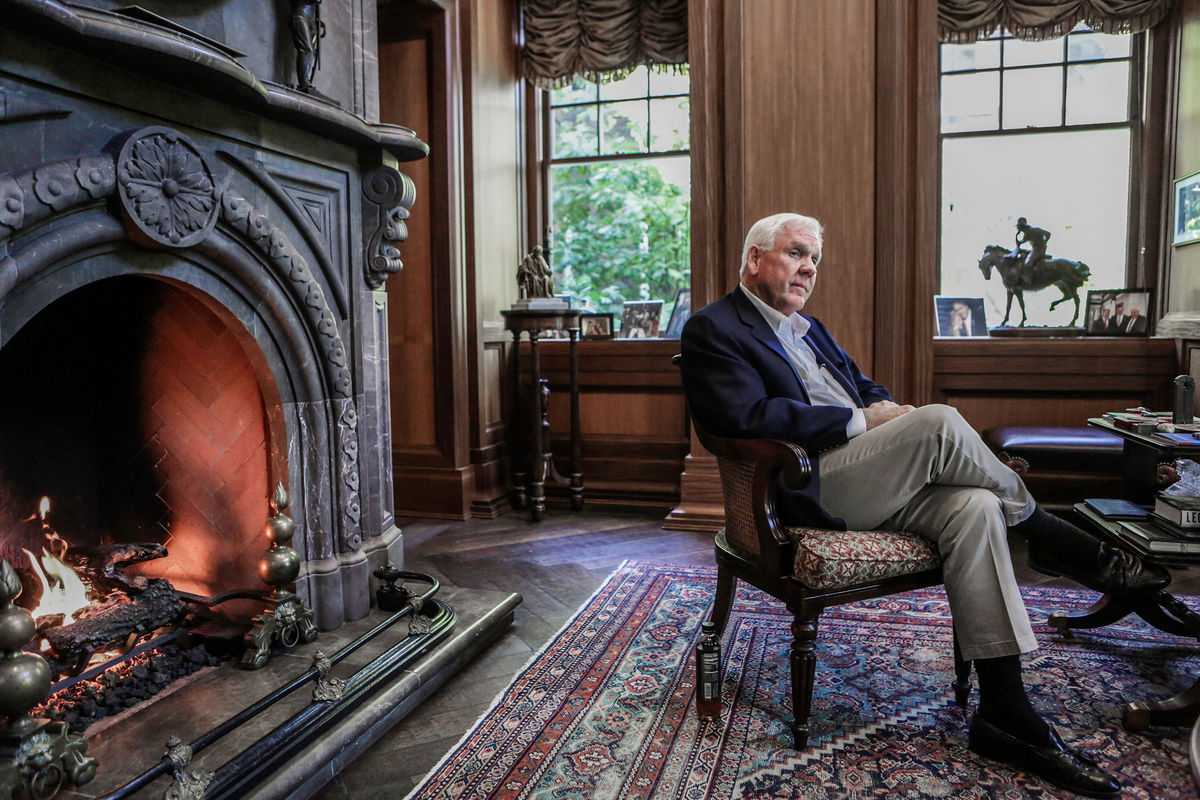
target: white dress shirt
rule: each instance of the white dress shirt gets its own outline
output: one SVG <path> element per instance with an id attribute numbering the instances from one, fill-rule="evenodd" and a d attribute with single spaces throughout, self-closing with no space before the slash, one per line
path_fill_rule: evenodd
<path id="1" fill-rule="evenodd" d="M 744 286 L 740 285 L 740 289 L 751 301 L 777 336 L 792 365 L 802 380 L 812 405 L 838 406 L 850 409 L 852 415 L 846 426 L 847 439 L 853 438 L 866 431 L 865 415 L 844 387 L 826 368 L 818 363 L 815 352 L 805 338 L 811 323 L 797 312 L 787 317 L 767 304 Z"/>

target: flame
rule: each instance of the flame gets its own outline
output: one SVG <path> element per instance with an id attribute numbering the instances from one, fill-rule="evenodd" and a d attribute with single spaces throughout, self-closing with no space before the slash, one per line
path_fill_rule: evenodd
<path id="1" fill-rule="evenodd" d="M 67 565 L 43 549 L 40 560 L 28 551 L 24 550 L 29 559 L 33 572 L 42 584 L 42 593 L 38 606 L 32 613 L 35 618 L 62 613 L 67 621 L 74 621 L 78 613 L 90 604 L 86 587 L 76 573 Z"/>
<path id="2" fill-rule="evenodd" d="M 39 503 L 39 516 L 43 522 L 44 522 L 51 507 L 51 502 L 49 496 L 43 496 Z"/>

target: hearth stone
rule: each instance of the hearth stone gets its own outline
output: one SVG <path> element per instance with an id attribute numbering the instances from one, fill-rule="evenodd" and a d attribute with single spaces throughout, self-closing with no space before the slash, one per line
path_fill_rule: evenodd
<path id="1" fill-rule="evenodd" d="M 227 664 L 197 673 L 180 689 L 145 706 L 135 708 L 112 720 L 103 720 L 89 732 L 89 751 L 103 765 L 93 781 L 70 795 L 77 798 L 104 796 L 160 761 L 168 737 L 176 734 L 186 743 L 239 712 L 243 707 L 310 669 L 315 652 L 332 653 L 390 616 L 374 608 L 367 618 L 323 634 L 318 641 L 273 658 L 262 670 L 244 671 Z M 334 725 L 305 755 L 260 783 L 248 797 L 260 800 L 286 797 L 297 800 L 314 796 L 326 783 L 511 625 L 520 594 L 474 590 L 443 585 L 436 598 L 453 605 L 459 619 L 451 635 L 404 672 L 404 677 L 387 686 Z M 311 701 L 311 693 L 302 689 L 192 758 L 189 769 L 215 770 Z M 409 626 L 404 620 L 334 668 L 334 676 L 352 674 L 406 634 Z M 138 798 L 160 798 L 170 782 L 162 777 L 133 795 Z"/>

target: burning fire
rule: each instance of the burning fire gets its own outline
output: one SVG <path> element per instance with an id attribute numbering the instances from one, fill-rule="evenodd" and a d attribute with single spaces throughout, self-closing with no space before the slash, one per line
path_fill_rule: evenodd
<path id="1" fill-rule="evenodd" d="M 66 554 L 68 545 L 47 522 L 46 518 L 51 506 L 50 498 L 43 496 L 39 503 L 37 517 L 40 518 L 43 534 L 47 541 L 47 547 L 43 547 L 40 559 L 27 549 L 21 548 L 28 558 L 33 573 L 41 583 L 42 591 L 38 605 L 32 612 L 34 618 L 59 614 L 63 614 L 66 622 L 74 621 L 79 613 L 90 604 L 87 588 L 75 571 L 61 560 Z"/>
<path id="2" fill-rule="evenodd" d="M 37 558 L 29 550 L 23 550 L 28 557 L 34 573 L 42 584 L 42 593 L 37 608 L 32 612 L 34 617 L 62 614 L 67 621 L 74 621 L 77 614 L 90 604 L 86 587 L 75 572 L 67 565 L 43 549 L 41 559 Z"/>

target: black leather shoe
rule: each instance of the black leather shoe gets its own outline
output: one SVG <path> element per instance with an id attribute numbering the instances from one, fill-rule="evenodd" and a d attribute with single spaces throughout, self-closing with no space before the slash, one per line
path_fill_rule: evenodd
<path id="1" fill-rule="evenodd" d="M 971 724 L 968 743 L 969 749 L 983 757 L 1002 762 L 1035 775 L 1059 787 L 1075 793 L 1098 798 L 1112 798 L 1120 795 L 1120 786 L 1112 777 L 1102 771 L 1092 759 L 1064 743 L 1052 725 L 1049 732 L 1049 742 L 1043 745 L 1031 745 L 1009 734 L 976 715 Z"/>
<path id="2" fill-rule="evenodd" d="M 1147 563 L 1138 556 L 1102 542 L 1093 569 L 1086 569 L 1077 564 L 1068 565 L 1047 556 L 1038 554 L 1036 543 L 1031 542 L 1029 548 L 1029 566 L 1045 574 L 1068 577 L 1093 590 L 1112 595 L 1127 595 L 1153 592 L 1165 587 L 1171 580 L 1169 572 L 1165 568 Z"/>

